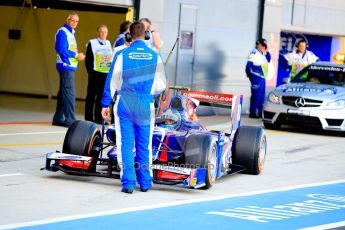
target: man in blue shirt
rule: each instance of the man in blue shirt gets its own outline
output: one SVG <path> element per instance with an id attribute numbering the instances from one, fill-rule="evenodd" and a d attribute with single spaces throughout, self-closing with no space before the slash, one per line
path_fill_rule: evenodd
<path id="1" fill-rule="evenodd" d="M 154 103 L 154 96 L 164 91 L 166 86 L 164 67 L 161 57 L 154 51 L 146 46 L 145 41 L 145 32 L 144 25 L 139 22 L 134 22 L 130 27 L 130 32 L 132 39 L 131 45 L 125 49 L 116 57 L 114 65 L 109 72 L 112 76 L 110 84 L 110 96 L 103 96 L 103 99 L 113 97 L 117 92 L 117 98 L 114 107 L 116 137 L 117 159 L 121 169 L 122 192 L 129 193 L 133 192 L 137 179 L 140 186 L 140 191 L 145 192 L 152 187 L 152 172 L 151 168 L 152 160 L 152 149 L 151 147 L 155 116 Z M 109 112 L 108 103 L 103 100 L 102 103 L 103 107 L 102 111 L 102 115 L 105 119 L 109 119 Z M 105 89 L 104 93 L 109 92 Z"/>
<path id="2" fill-rule="evenodd" d="M 122 23 L 121 22 L 120 29 L 120 33 L 114 43 L 114 47 L 112 48 L 115 48 L 119 46 L 121 46 L 125 44 L 125 33 L 128 33 L 129 31 L 129 27 L 131 23 L 130 21 L 126 21 Z"/>
<path id="3" fill-rule="evenodd" d="M 77 68 L 78 61 L 82 61 L 85 59 L 85 55 L 82 53 L 78 53 L 77 43 L 74 35 L 75 33 L 75 29 L 79 21 L 79 16 L 75 13 L 70 13 L 67 17 L 66 22 L 57 32 L 55 38 L 56 62 L 56 66 L 59 73 L 60 79 L 60 84 L 59 91 L 57 97 L 57 104 L 56 111 L 53 118 L 53 125 L 64 126 L 68 127 L 76 120 L 75 115 L 75 83 L 74 74 Z"/>

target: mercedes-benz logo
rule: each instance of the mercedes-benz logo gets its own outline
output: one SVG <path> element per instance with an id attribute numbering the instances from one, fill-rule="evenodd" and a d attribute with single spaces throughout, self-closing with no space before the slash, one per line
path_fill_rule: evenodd
<path id="1" fill-rule="evenodd" d="M 301 97 L 301 98 L 296 99 L 295 102 L 296 107 L 304 107 L 305 103 L 305 99 Z"/>

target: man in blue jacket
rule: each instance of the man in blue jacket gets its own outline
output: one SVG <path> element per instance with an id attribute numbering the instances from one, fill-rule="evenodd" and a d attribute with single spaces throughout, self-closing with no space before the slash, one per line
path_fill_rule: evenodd
<path id="1" fill-rule="evenodd" d="M 59 73 L 60 79 L 60 83 L 59 90 L 57 98 L 57 105 L 55 114 L 53 118 L 53 125 L 64 126 L 68 127 L 76 120 L 75 113 L 75 83 L 74 74 L 77 68 L 78 61 L 82 61 L 85 59 L 85 55 L 82 53 L 78 53 L 77 43 L 74 35 L 77 25 L 79 21 L 79 15 L 73 12 L 68 15 L 65 23 L 57 32 L 55 38 L 56 62 L 56 66 Z"/>
<path id="2" fill-rule="evenodd" d="M 250 53 L 246 66 L 246 74 L 249 79 L 251 83 L 250 111 L 249 118 L 262 118 L 263 106 L 265 99 L 266 78 L 268 74 L 268 70 L 271 59 L 271 55 L 268 51 L 267 39 L 260 38 L 262 39 L 257 40 L 256 44 L 256 48 Z"/>
<path id="3" fill-rule="evenodd" d="M 117 38 L 114 43 L 114 47 L 113 47 L 114 49 L 119 46 L 121 46 L 125 44 L 125 33 L 129 32 L 129 27 L 131 23 L 130 21 L 123 21 L 125 22 L 121 23 L 120 28 L 120 32 Z"/>
<path id="4" fill-rule="evenodd" d="M 154 95 L 158 94 L 164 91 L 166 86 L 164 67 L 161 57 L 154 51 L 146 46 L 144 25 L 139 22 L 134 22 L 130 27 L 130 33 L 132 38 L 132 42 L 130 46 L 122 51 L 115 59 L 114 67 L 109 72 L 112 76 L 110 84 L 110 90 L 111 96 L 104 95 L 102 99 L 111 98 L 117 93 L 117 98 L 114 107 L 117 154 L 117 159 L 121 169 L 122 192 L 128 193 L 132 193 L 138 180 L 141 192 L 145 192 L 152 187 L 152 172 L 151 168 L 152 160 L 152 151 L 151 147 L 155 116 L 154 103 Z M 102 103 L 104 107 L 102 110 L 102 115 L 105 119 L 109 119 L 109 109 L 105 99 Z M 105 89 L 104 93 L 109 92 Z"/>

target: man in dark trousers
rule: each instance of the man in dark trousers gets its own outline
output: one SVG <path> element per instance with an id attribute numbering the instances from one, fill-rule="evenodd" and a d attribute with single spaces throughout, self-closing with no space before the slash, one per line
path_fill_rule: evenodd
<path id="1" fill-rule="evenodd" d="M 52 124 L 55 125 L 68 127 L 76 120 L 75 113 L 75 78 L 74 74 L 77 68 L 78 61 L 82 61 L 85 59 L 85 55 L 82 53 L 78 53 L 77 43 L 75 37 L 75 28 L 77 27 L 79 20 L 79 15 L 73 12 L 68 15 L 65 23 L 57 32 L 55 38 L 56 62 L 56 67 L 59 73 L 60 78 L 60 82 L 59 91 L 57 97 L 57 104 L 56 111 L 54 115 Z"/>
<path id="2" fill-rule="evenodd" d="M 86 100 L 85 109 L 85 120 L 91 121 L 100 124 L 102 123 L 101 109 L 102 109 L 101 103 L 105 82 L 111 65 L 112 57 L 112 47 L 110 43 L 107 39 L 108 31 L 107 26 L 103 25 L 99 25 L 97 29 L 97 38 L 90 40 L 87 45 L 85 64 L 88 74 L 88 84 Z"/>
<path id="3" fill-rule="evenodd" d="M 152 160 L 152 151 L 151 147 L 155 116 L 154 103 L 154 96 L 164 91 L 166 86 L 164 67 L 161 57 L 154 51 L 145 45 L 145 32 L 144 25 L 139 22 L 134 22 L 130 27 L 130 32 L 132 39 L 131 45 L 116 57 L 112 74 L 112 78 L 110 84 L 111 99 L 117 92 L 117 98 L 114 107 L 115 124 L 116 134 L 117 157 L 121 170 L 122 192 L 128 193 L 132 193 L 138 180 L 141 192 L 145 192 L 152 187 L 152 172 L 151 168 Z M 102 108 L 102 115 L 105 119 L 109 119 L 109 108 Z"/>

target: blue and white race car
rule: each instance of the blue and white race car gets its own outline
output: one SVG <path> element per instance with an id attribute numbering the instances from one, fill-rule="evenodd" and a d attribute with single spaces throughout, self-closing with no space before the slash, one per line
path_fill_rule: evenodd
<path id="1" fill-rule="evenodd" d="M 240 126 L 242 101 L 244 97 L 227 94 L 222 94 L 199 91 L 182 90 L 168 101 L 165 108 L 156 110 L 162 112 L 158 112 L 152 140 L 152 155 L 153 163 L 151 167 L 153 171 L 153 182 L 163 184 L 181 184 L 189 188 L 210 188 L 217 179 L 225 175 L 241 172 L 255 175 L 262 172 L 266 155 L 266 137 L 263 127 Z M 51 171 L 62 171 L 69 174 L 80 175 L 88 175 L 113 178 L 120 178 L 120 170 L 117 160 L 116 138 L 114 125 L 107 127 L 103 125 L 101 131 L 95 123 L 84 121 L 76 121 L 67 131 L 64 142 L 62 152 L 52 152 L 46 154 L 46 165 L 44 169 Z M 207 130 L 198 122 L 195 111 L 199 103 L 202 105 L 232 108 L 231 117 L 229 121 L 231 128 L 230 132 Z M 108 150 L 106 155 L 104 150 Z"/>

